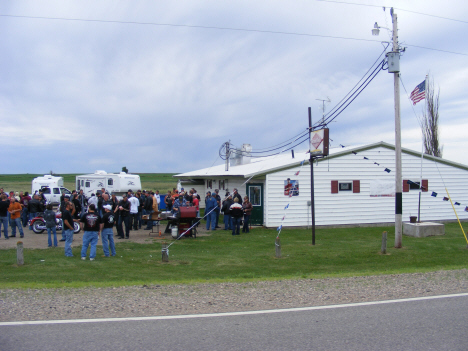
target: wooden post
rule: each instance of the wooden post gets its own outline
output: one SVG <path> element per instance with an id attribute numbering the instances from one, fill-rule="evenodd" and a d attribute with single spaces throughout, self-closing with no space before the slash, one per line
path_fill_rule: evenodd
<path id="1" fill-rule="evenodd" d="M 281 248 L 280 239 L 278 236 L 275 241 L 275 250 L 276 258 L 281 258 Z"/>
<path id="2" fill-rule="evenodd" d="M 168 250 L 167 246 L 168 247 L 167 243 L 162 243 L 162 262 L 167 262 L 169 261 L 168 256 Z"/>
<path id="3" fill-rule="evenodd" d="M 387 233 L 385 230 L 382 234 L 382 239 L 381 252 L 382 254 L 386 254 L 387 244 Z"/>
<path id="4" fill-rule="evenodd" d="M 24 264 L 23 246 L 23 242 L 19 241 L 17 243 L 17 265 L 20 266 Z"/>

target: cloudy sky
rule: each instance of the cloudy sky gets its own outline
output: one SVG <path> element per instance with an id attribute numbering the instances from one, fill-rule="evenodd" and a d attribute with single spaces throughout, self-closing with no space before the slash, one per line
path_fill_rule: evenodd
<path id="1" fill-rule="evenodd" d="M 382 41 L 390 41 L 391 33 L 383 28 L 379 37 L 371 36 L 371 30 L 375 22 L 384 27 L 392 28 L 389 7 L 393 6 L 398 16 L 400 45 L 407 48 L 401 58 L 401 118 L 403 147 L 421 151 L 421 133 L 416 115 L 421 115 L 424 101 L 413 108 L 406 95 L 430 73 L 440 94 L 440 136 L 446 159 L 467 164 L 468 60 L 468 2 L 451 0 L 386 1 L 380 0 L 328 1 L 301 0 L 145 1 L 87 1 L 79 0 L 42 1 L 0 1 L 1 50 L 0 61 L 0 117 L 2 161 L 1 173 L 91 173 L 96 170 L 119 171 L 124 165 L 132 172 L 185 172 L 223 162 L 218 156 L 219 147 L 229 139 L 235 147 L 250 142 L 254 151 L 272 146 L 303 132 L 308 125 L 308 106 L 312 108 L 313 120 L 317 121 L 322 115 L 320 99 L 331 99 L 325 106 L 327 112 L 351 90 L 377 59 L 384 49 Z M 383 70 L 351 105 L 329 125 L 332 146 L 344 145 L 349 146 L 384 141 L 394 144 L 393 74 Z"/>

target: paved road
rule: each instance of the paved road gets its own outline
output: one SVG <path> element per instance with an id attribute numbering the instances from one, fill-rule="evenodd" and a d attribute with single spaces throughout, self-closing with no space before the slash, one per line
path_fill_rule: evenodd
<path id="1" fill-rule="evenodd" d="M 33 324 L 23 323 L 0 323 L 0 350 L 146 350 L 341 350 L 386 350 L 443 351 L 468 350 L 468 293 L 448 296 L 381 302 L 292 309 L 288 310 L 189 316 L 145 317 L 124 319 L 76 321 L 56 321 Z"/>

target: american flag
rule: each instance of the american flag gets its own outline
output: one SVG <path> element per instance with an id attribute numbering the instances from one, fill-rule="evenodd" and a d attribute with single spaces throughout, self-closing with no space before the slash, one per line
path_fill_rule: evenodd
<path id="1" fill-rule="evenodd" d="M 425 81 L 423 81 L 423 82 L 416 86 L 416 88 L 412 91 L 410 95 L 410 99 L 413 101 L 413 105 L 426 98 L 425 97 Z"/>

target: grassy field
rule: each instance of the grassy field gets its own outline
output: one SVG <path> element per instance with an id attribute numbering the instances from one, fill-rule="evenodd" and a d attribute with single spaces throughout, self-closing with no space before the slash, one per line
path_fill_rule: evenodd
<path id="1" fill-rule="evenodd" d="M 163 194 L 177 185 L 177 180 L 172 177 L 175 173 L 135 173 L 140 175 L 142 185 L 142 189 L 158 190 Z M 43 176 L 43 174 L 11 174 L 9 175 L 0 175 L 0 187 L 3 187 L 5 192 L 14 191 L 26 191 L 31 192 L 31 185 L 34 178 L 39 176 Z M 63 174 L 64 182 L 64 187 L 70 190 L 75 189 L 75 177 L 81 174 Z"/>
<path id="2" fill-rule="evenodd" d="M 16 250 L 0 250 L 0 286 L 7 288 L 44 287 L 117 286 L 126 285 L 232 281 L 301 278 L 320 278 L 334 276 L 354 276 L 419 272 L 466 268 L 468 253 L 465 240 L 457 223 L 448 223 L 445 236 L 422 238 L 403 237 L 403 249 L 393 249 L 393 227 L 318 229 L 316 245 L 311 246 L 311 231 L 304 229 L 284 229 L 281 233 L 282 258 L 275 258 L 275 239 L 277 231 L 273 229 L 255 228 L 248 234 L 233 236 L 227 231 L 218 230 L 208 237 L 189 238 L 180 240 L 170 247 L 168 264 L 161 261 L 161 239 L 151 239 L 145 244 L 122 242 L 117 243 L 117 256 L 112 258 L 102 258 L 102 248 L 98 246 L 98 255 L 96 261 L 80 261 L 80 247 L 73 248 L 74 258 L 65 258 L 63 249 L 25 250 L 25 265 L 16 266 Z M 389 247 L 386 256 L 380 253 L 382 231 L 389 231 Z"/>

